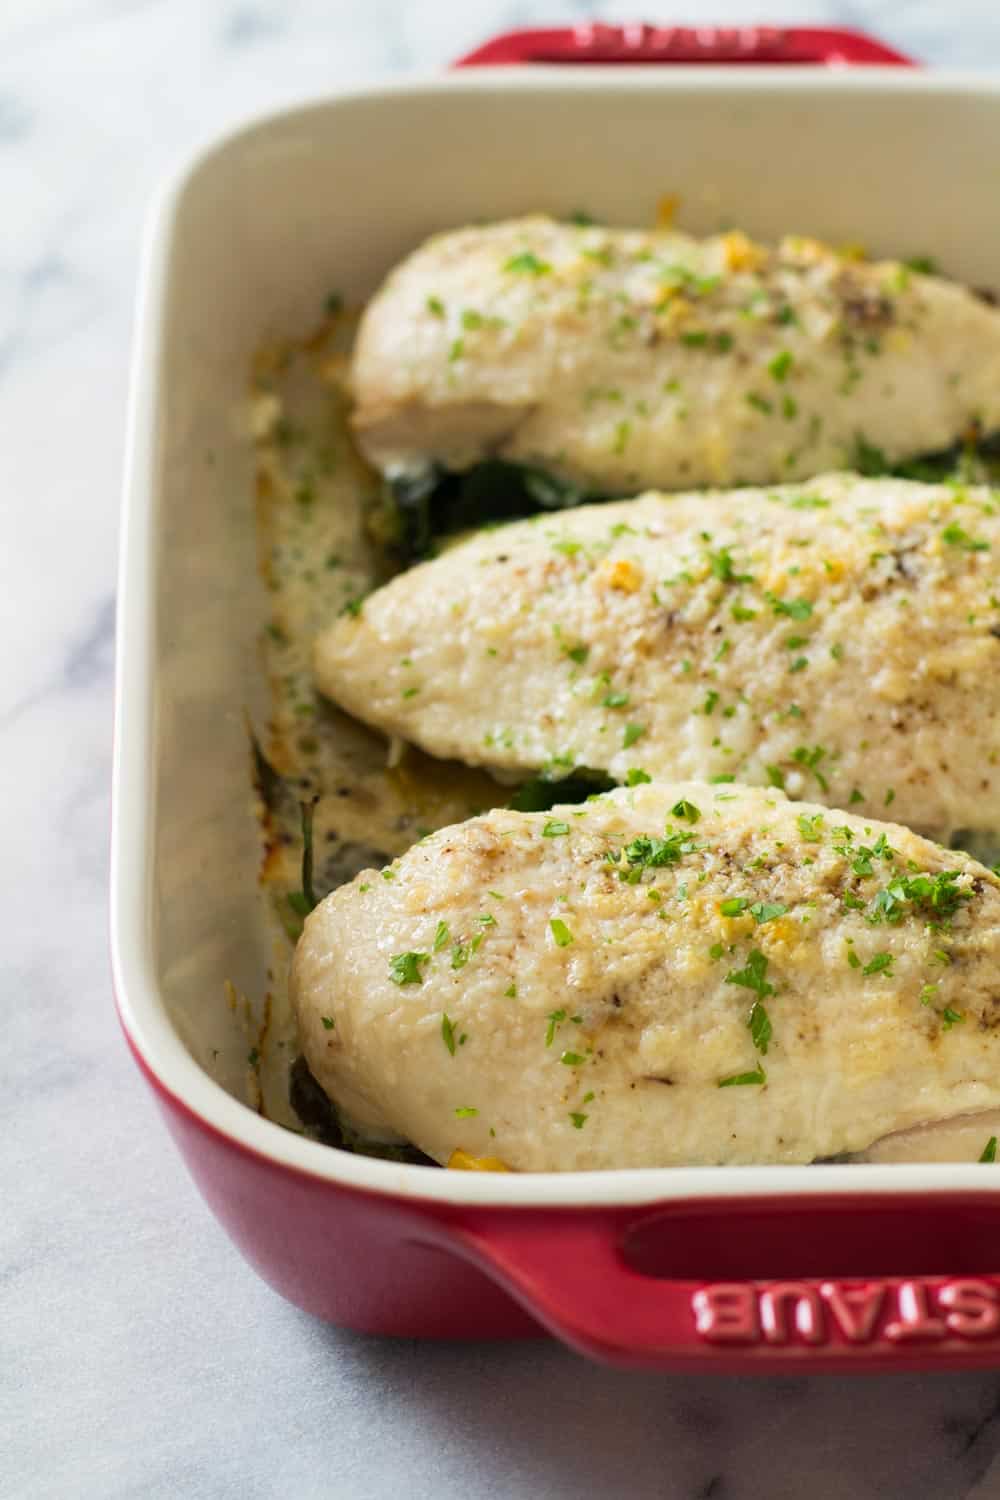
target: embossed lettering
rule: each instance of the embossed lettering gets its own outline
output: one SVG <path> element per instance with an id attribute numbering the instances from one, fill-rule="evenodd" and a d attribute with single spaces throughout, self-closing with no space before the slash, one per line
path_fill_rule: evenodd
<path id="1" fill-rule="evenodd" d="M 947 1336 L 944 1320 L 932 1314 L 928 1308 L 928 1288 L 921 1282 L 909 1281 L 901 1284 L 898 1290 L 898 1308 L 900 1319 L 889 1324 L 885 1331 L 888 1338 L 896 1342 L 913 1339 L 930 1339 L 939 1340 Z"/>
<path id="2" fill-rule="evenodd" d="M 885 1300 L 885 1284 L 873 1283 L 858 1287 L 845 1287 L 833 1282 L 824 1282 L 820 1288 L 821 1295 L 830 1307 L 837 1325 L 849 1343 L 861 1343 L 869 1341 L 872 1337 Z"/>
<path id="3" fill-rule="evenodd" d="M 818 1344 L 826 1339 L 822 1304 L 816 1289 L 805 1284 L 792 1282 L 777 1282 L 769 1286 L 762 1294 L 760 1300 L 760 1316 L 765 1338 L 769 1343 L 782 1343 L 788 1341 L 788 1304 L 794 1305 L 794 1327 L 807 1343 Z"/>
<path id="4" fill-rule="evenodd" d="M 755 1342 L 759 1337 L 755 1289 L 750 1285 L 720 1283 L 705 1287 L 696 1292 L 692 1299 L 696 1330 L 705 1339 L 715 1342 Z"/>
<path id="5" fill-rule="evenodd" d="M 995 1287 L 983 1281 L 972 1279 L 958 1279 L 945 1284 L 939 1290 L 938 1299 L 943 1308 L 948 1309 L 945 1319 L 948 1329 L 959 1336 L 971 1338 L 987 1337 L 1000 1329 L 1000 1298 Z"/>

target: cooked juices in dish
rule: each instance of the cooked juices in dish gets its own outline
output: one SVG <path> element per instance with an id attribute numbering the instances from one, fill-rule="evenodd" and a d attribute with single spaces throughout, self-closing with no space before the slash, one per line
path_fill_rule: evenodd
<path id="1" fill-rule="evenodd" d="M 677 783 L 641 785 L 535 815 L 499 810 L 431 835 L 383 871 L 367 871 L 323 902 L 308 919 L 294 960 L 293 991 L 303 1048 L 314 1075 L 348 1117 L 372 1132 L 397 1131 L 443 1164 L 457 1151 L 522 1171 L 802 1161 L 864 1151 L 895 1132 L 923 1128 L 924 1149 L 933 1151 L 931 1126 L 1000 1107 L 1000 879 L 975 861 L 931 844 L 907 830 L 754 788 Z"/>
<path id="2" fill-rule="evenodd" d="M 622 782 L 636 766 L 655 776 L 744 780 L 880 817 L 887 813 L 946 840 L 955 830 L 993 830 L 1000 826 L 1000 506 L 989 490 L 837 475 L 765 491 L 643 497 L 634 501 L 584 507 L 482 532 L 389 583 L 320 634 L 314 656 L 320 689 L 354 715 L 437 755 L 521 777 L 540 770 L 554 779 L 586 766 Z"/>
<path id="3" fill-rule="evenodd" d="M 532 465 L 596 493 L 779 481 L 856 465 L 872 453 L 889 463 L 950 446 L 974 425 L 988 432 L 1000 425 L 1000 312 L 960 285 L 895 262 L 867 263 L 801 237 L 767 249 L 737 231 L 700 241 L 683 234 L 574 225 L 538 216 L 438 234 L 397 267 L 364 313 L 353 357 L 354 427 L 369 460 L 389 476 L 412 475 L 435 465 L 462 471 L 489 457 Z"/>

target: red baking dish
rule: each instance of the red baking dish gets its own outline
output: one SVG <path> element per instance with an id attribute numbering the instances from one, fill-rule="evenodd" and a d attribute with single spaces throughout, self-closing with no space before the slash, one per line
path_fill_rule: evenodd
<path id="1" fill-rule="evenodd" d="M 1000 138 L 1000 93 L 991 81 L 914 72 L 891 50 L 847 32 L 598 27 L 501 37 L 464 60 L 476 64 L 543 61 L 542 67 L 477 67 L 429 82 L 355 92 L 254 121 L 203 151 L 162 195 L 152 223 L 143 270 L 134 368 L 122 546 L 112 882 L 112 944 L 118 1005 L 126 1037 L 200 1189 L 251 1263 L 280 1293 L 319 1316 L 364 1331 L 422 1337 L 510 1337 L 547 1329 L 580 1351 L 623 1364 L 710 1370 L 887 1370 L 1000 1364 L 1000 1175 L 987 1165 L 843 1165 L 510 1175 L 443 1171 L 352 1156 L 275 1125 L 251 1108 L 244 1035 L 221 997 L 226 983 L 261 998 L 271 955 L 256 888 L 257 834 L 245 777 L 245 715 L 267 710 L 255 646 L 265 604 L 256 578 L 251 453 L 237 423 L 251 352 L 265 335 L 305 328 L 332 284 L 360 301 L 396 259 L 431 231 L 484 217 L 583 208 L 610 222 L 647 222 L 663 193 L 679 198 L 683 226 L 699 233 L 733 222 L 766 239 L 794 229 L 884 252 L 929 254 L 972 285 L 994 282 L 1000 208 L 989 174 Z M 698 69 L 653 66 L 660 62 L 699 61 Z"/>

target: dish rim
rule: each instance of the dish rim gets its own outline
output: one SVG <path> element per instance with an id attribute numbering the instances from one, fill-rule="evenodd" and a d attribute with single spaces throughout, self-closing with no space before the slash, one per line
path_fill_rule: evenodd
<path id="1" fill-rule="evenodd" d="M 639 64 L 621 74 L 599 65 L 493 68 L 357 86 L 247 115 L 199 145 L 173 168 L 153 197 L 143 236 L 130 372 L 119 554 L 111 836 L 110 931 L 112 973 L 117 1010 L 127 1041 L 153 1085 L 175 1108 L 236 1149 L 314 1182 L 383 1196 L 461 1205 L 545 1208 L 587 1208 L 701 1200 L 928 1194 L 942 1198 L 1000 1190 L 1000 1175 L 984 1174 L 976 1163 L 792 1166 L 670 1167 L 558 1173 L 475 1173 L 383 1161 L 333 1149 L 265 1119 L 230 1095 L 198 1065 L 171 1025 L 156 977 L 152 939 L 155 610 L 154 502 L 160 385 L 168 312 L 168 274 L 179 213 L 187 188 L 212 158 L 276 128 L 286 128 L 360 99 L 379 101 L 451 93 L 640 89 L 794 93 L 805 88 L 835 93 L 1000 94 L 1000 77 L 964 70 L 912 71 L 885 66 L 860 69 L 701 66 L 686 70 Z"/>

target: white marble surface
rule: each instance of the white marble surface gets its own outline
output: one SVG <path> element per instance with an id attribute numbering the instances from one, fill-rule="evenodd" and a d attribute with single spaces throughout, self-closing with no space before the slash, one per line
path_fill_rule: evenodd
<path id="1" fill-rule="evenodd" d="M 0 23 L 0 500 L 4 513 L 0 738 L 3 795 L 0 1183 L 0 1496 L 35 1497 L 397 1497 L 643 1496 L 752 1500 L 1000 1496 L 1000 1374 L 842 1381 L 687 1379 L 624 1375 L 585 1365 L 552 1345 L 463 1348 L 370 1341 L 318 1325 L 268 1292 L 232 1249 L 189 1183 L 118 1036 L 109 994 L 105 905 L 115 542 L 131 309 L 141 219 L 154 181 L 176 157 L 238 114 L 375 75 L 433 68 L 499 28 L 561 18 L 631 19 L 633 0 L 410 0 L 2 0 Z M 649 19 L 798 20 L 865 25 L 931 63 L 1000 67 L 1000 7 L 992 0 L 716 0 L 679 9 L 648 3 Z"/>

